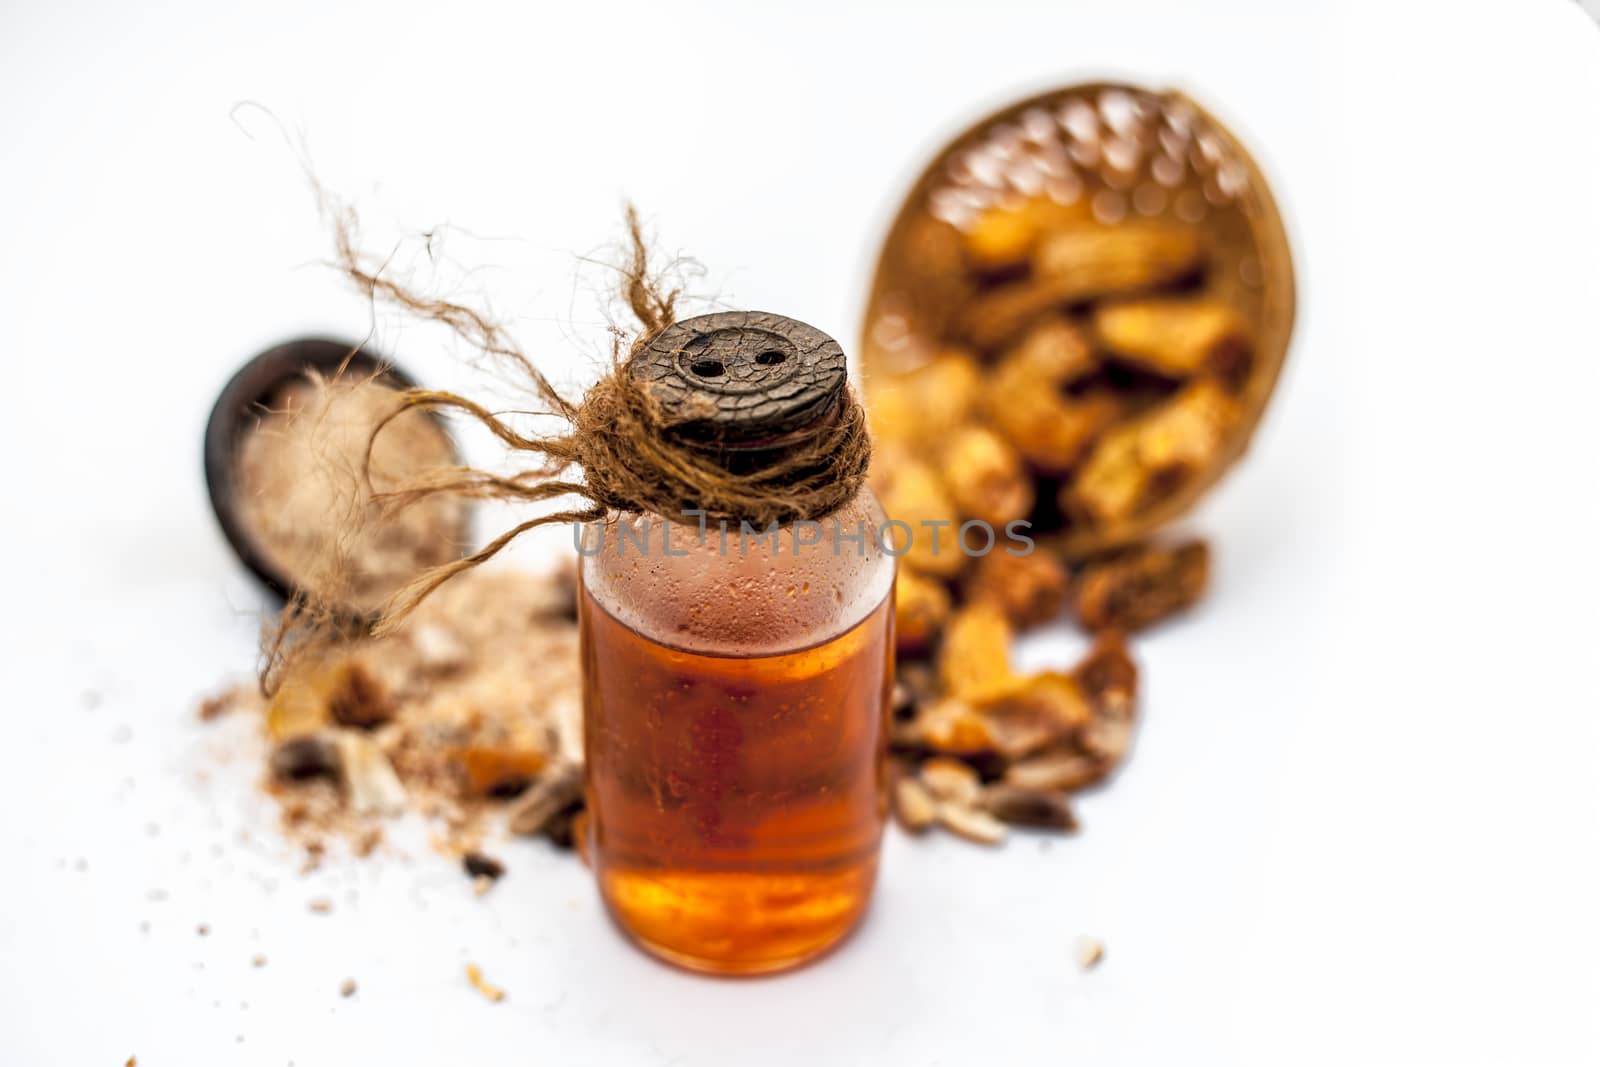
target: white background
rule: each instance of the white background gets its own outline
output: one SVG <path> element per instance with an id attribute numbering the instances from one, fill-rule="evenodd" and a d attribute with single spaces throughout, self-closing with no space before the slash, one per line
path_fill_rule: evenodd
<path id="1" fill-rule="evenodd" d="M 1571 1 L 1165 4 L 1134 2 L 770 9 L 756 5 L 207 4 L 9 3 L 0 8 L 0 315 L 5 593 L 0 615 L 0 1064 L 413 1064 L 1591 1064 L 1600 1059 L 1600 524 L 1596 435 L 1600 433 L 1600 29 Z M 892 834 L 870 922 L 842 952 L 794 976 L 745 983 L 692 978 L 652 963 L 613 934 L 581 865 L 536 843 L 502 846 L 512 872 L 485 900 L 426 847 L 301 877 L 252 786 L 260 756 L 247 723 L 194 722 L 198 697 L 250 672 L 260 598 L 216 534 L 198 474 L 201 427 L 214 393 L 243 358 L 300 331 L 365 332 L 369 310 L 320 265 L 327 237 L 291 152 L 262 112 L 229 108 L 259 100 L 305 143 L 324 182 L 361 200 L 373 234 L 449 220 L 491 240 L 452 243 L 500 312 L 561 379 L 581 383 L 606 343 L 589 255 L 616 238 L 622 197 L 640 202 L 665 248 L 693 253 L 723 302 L 790 313 L 852 342 L 876 246 L 899 195 L 942 138 L 993 106 L 1035 89 L 1102 73 L 1188 88 L 1257 149 L 1293 230 L 1303 309 L 1285 378 L 1251 454 L 1192 521 L 1220 553 L 1214 595 L 1191 617 L 1137 642 L 1147 679 L 1144 726 L 1133 761 L 1112 788 L 1082 800 L 1079 838 L 1016 840 L 1001 852 Z M 385 345 L 428 381 L 463 384 L 437 337 L 384 320 Z M 1063 632 L 1030 645 L 1031 662 L 1066 663 L 1079 641 Z M 469 959 L 511 993 L 491 1006 L 461 978 Z M 1080 933 L 1105 939 L 1107 962 L 1083 975 L 1072 957 Z M 335 914 L 310 915 L 305 902 L 325 893 Z"/>

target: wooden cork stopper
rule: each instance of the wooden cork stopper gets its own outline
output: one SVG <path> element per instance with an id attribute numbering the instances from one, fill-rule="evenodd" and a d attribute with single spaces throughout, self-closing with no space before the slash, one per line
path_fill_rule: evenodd
<path id="1" fill-rule="evenodd" d="M 847 375 L 845 352 L 832 337 L 803 322 L 767 312 L 733 311 L 700 316 L 675 323 L 658 335 L 632 363 L 632 372 L 660 406 L 671 433 L 680 439 L 703 442 L 733 452 L 771 448 L 783 438 L 835 413 L 846 389 Z"/>

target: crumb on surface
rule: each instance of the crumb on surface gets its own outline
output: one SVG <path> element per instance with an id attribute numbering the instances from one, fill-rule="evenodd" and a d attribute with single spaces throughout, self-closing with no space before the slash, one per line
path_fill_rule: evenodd
<path id="1" fill-rule="evenodd" d="M 1078 939 L 1077 950 L 1077 959 L 1080 969 L 1084 971 L 1092 970 L 1103 961 L 1105 954 L 1104 943 L 1094 937 L 1084 936 Z"/>
<path id="2" fill-rule="evenodd" d="M 494 880 L 503 876 L 505 872 L 504 864 L 493 857 L 480 852 L 468 851 L 462 857 L 462 863 L 465 873 L 473 879 L 486 878 Z"/>
<path id="3" fill-rule="evenodd" d="M 483 975 L 481 970 L 476 964 L 468 963 L 465 967 L 465 973 L 470 983 L 486 998 L 492 1002 L 497 1003 L 505 999 L 506 995 L 505 991 L 487 981 Z"/>

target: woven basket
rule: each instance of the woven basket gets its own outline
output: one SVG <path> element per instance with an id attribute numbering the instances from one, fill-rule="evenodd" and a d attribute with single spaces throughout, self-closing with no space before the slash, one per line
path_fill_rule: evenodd
<path id="1" fill-rule="evenodd" d="M 906 198 L 890 230 L 877 265 L 861 344 L 866 381 L 913 370 L 929 353 L 974 291 L 944 246 L 928 240 L 933 230 L 966 230 L 984 209 L 1045 196 L 1067 205 L 1086 198 L 1095 218 L 1106 223 L 1142 218 L 1177 220 L 1200 230 L 1208 247 L 1207 290 L 1230 301 L 1252 327 L 1254 355 L 1250 374 L 1238 397 L 1243 412 L 1216 461 L 1129 518 L 1097 527 L 1066 528 L 1053 538 L 1065 556 L 1080 557 L 1144 538 L 1188 511 L 1244 452 L 1275 385 L 1287 351 L 1294 317 L 1295 285 L 1289 245 L 1274 199 L 1256 163 L 1227 129 L 1183 93 L 1098 82 L 1060 88 L 1006 107 L 961 132 L 927 166 Z"/>

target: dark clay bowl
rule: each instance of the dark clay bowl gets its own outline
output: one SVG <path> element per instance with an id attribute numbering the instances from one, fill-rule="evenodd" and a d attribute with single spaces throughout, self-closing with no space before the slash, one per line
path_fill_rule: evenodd
<path id="1" fill-rule="evenodd" d="M 344 366 L 346 374 L 375 375 L 379 381 L 396 389 L 416 387 L 413 379 L 386 359 L 352 343 L 323 338 L 303 338 L 277 345 L 249 360 L 224 387 L 209 416 L 204 439 L 204 470 L 211 505 L 226 539 L 245 566 L 267 587 L 285 599 L 297 591 L 293 580 L 272 567 L 255 543 L 241 517 L 236 498 L 236 453 L 246 434 L 253 430 L 273 399 L 284 388 L 312 368 L 332 377 Z M 434 416 L 455 451 L 454 441 L 444 420 Z"/>

